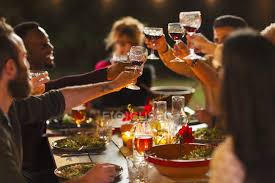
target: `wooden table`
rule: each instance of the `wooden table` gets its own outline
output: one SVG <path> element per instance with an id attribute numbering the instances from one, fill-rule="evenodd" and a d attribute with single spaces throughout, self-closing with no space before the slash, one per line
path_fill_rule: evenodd
<path id="1" fill-rule="evenodd" d="M 84 162 L 92 162 L 90 161 L 101 163 L 112 163 L 121 166 L 123 169 L 123 174 L 122 172 L 120 183 L 127 183 L 129 182 L 128 178 L 128 174 L 127 163 L 125 157 L 121 154 L 119 149 L 123 146 L 121 138 L 117 136 L 119 135 L 114 135 L 111 142 L 107 145 L 107 149 L 102 154 L 96 155 L 91 155 L 91 154 L 83 156 L 62 157 L 59 155 L 53 154 L 55 162 L 57 167 L 60 167 L 68 164 Z M 152 183 L 181 183 L 179 182 L 186 183 L 204 183 L 208 181 L 206 180 L 180 180 L 182 181 L 177 180 L 173 180 L 158 173 L 158 172 L 154 167 L 150 167 L 148 172 L 149 182 Z M 49 142 L 51 145 L 53 141 L 64 138 L 66 137 L 48 137 Z"/>

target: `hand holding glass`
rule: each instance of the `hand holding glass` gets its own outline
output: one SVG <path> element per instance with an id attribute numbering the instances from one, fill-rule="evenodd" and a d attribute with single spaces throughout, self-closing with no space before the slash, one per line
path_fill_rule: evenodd
<path id="1" fill-rule="evenodd" d="M 146 49 L 144 47 L 140 46 L 132 46 L 129 53 L 129 61 L 131 64 L 131 66 L 125 68 L 128 70 L 134 70 L 134 72 L 140 72 L 141 75 L 143 70 L 144 64 L 146 62 L 148 53 Z M 140 87 L 136 85 L 134 83 L 129 85 L 126 88 L 133 90 L 140 90 Z"/>
<path id="2" fill-rule="evenodd" d="M 202 22 L 201 16 L 201 12 L 199 11 L 193 11 L 189 12 L 181 12 L 179 15 L 180 22 L 182 26 L 183 26 L 186 31 L 188 35 L 192 36 L 200 27 Z M 186 60 L 203 60 L 203 57 L 200 56 L 196 54 L 194 49 L 190 48 L 190 54 L 183 59 Z"/>
<path id="3" fill-rule="evenodd" d="M 180 23 L 169 23 L 168 26 L 168 33 L 171 38 L 177 43 L 174 44 L 179 44 L 180 42 L 180 41 L 184 35 L 185 31 L 183 27 L 182 27 Z M 177 57 L 176 58 L 170 61 L 171 62 L 184 62 L 184 61 Z"/>
<path id="4" fill-rule="evenodd" d="M 155 47 L 154 42 L 155 41 L 157 40 L 163 36 L 163 30 L 162 28 L 152 27 L 145 27 L 144 30 L 145 37 L 149 40 L 153 42 L 153 47 L 154 45 Z M 154 49 L 151 49 L 150 54 L 148 57 L 148 59 L 153 60 L 157 60 L 160 58 L 158 57 L 154 54 Z"/>

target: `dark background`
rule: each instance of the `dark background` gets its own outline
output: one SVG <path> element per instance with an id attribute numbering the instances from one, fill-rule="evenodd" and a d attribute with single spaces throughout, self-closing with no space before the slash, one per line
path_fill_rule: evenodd
<path id="1" fill-rule="evenodd" d="M 212 38 L 212 23 L 216 16 L 227 14 L 233 14 L 245 18 L 250 25 L 258 30 L 262 29 L 270 23 L 275 21 L 275 5 L 274 0 L 0 0 L 0 14 L 5 16 L 8 22 L 14 26 L 19 23 L 25 21 L 38 21 L 42 27 L 46 29 L 55 48 L 55 55 L 57 68 L 54 75 L 61 75 L 71 73 L 77 73 L 93 69 L 94 64 L 99 60 L 108 56 L 108 52 L 106 52 L 103 40 L 111 28 L 113 22 L 119 18 L 125 16 L 133 16 L 146 24 L 146 25 L 163 27 L 167 34 L 167 22 L 178 22 L 178 15 L 180 11 L 185 11 L 198 10 L 202 11 L 203 23 L 200 32 L 204 33 L 207 37 Z M 168 71 L 156 61 L 154 65 L 158 66 L 157 71 L 159 76 L 166 76 L 172 72 L 158 72 L 159 71 Z M 167 40 L 171 41 L 167 36 Z"/>

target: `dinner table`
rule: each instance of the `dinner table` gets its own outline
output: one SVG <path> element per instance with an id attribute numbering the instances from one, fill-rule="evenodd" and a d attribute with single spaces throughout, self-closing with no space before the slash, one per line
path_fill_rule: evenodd
<path id="1" fill-rule="evenodd" d="M 91 153 L 73 154 L 60 153 L 56 153 L 52 145 L 56 140 L 62 139 L 68 136 L 50 135 L 48 137 L 48 141 L 51 148 L 53 157 L 57 168 L 70 164 L 79 163 L 93 162 L 98 163 L 109 163 L 114 164 L 119 166 L 123 169 L 122 173 L 119 178 L 116 182 L 123 183 L 129 183 L 127 162 L 126 155 L 121 150 L 123 147 L 123 143 L 119 133 L 114 133 L 110 141 L 106 146 L 106 150 L 101 153 L 95 154 Z M 149 163 L 148 174 L 148 179 L 149 183 L 181 183 L 179 182 L 186 183 L 204 183 L 208 182 L 208 178 L 188 179 L 182 179 L 178 180 L 174 179 L 161 175 L 153 165 Z M 196 126 L 192 127 L 196 129 L 205 127 L 205 124 L 201 124 Z"/>

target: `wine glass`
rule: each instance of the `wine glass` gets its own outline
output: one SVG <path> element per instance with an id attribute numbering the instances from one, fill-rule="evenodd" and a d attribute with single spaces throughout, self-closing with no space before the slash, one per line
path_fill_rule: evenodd
<path id="1" fill-rule="evenodd" d="M 181 12 L 179 15 L 180 22 L 182 26 L 183 26 L 186 31 L 188 35 L 192 36 L 200 27 L 202 22 L 201 16 L 201 12 L 199 11 L 193 11 L 189 12 Z M 204 60 L 203 57 L 200 56 L 196 54 L 194 49 L 190 48 L 190 53 L 188 56 L 184 57 L 184 60 Z"/>
<path id="2" fill-rule="evenodd" d="M 145 27 L 144 30 L 144 34 L 147 39 L 153 42 L 153 46 L 155 46 L 154 40 L 155 41 L 157 40 L 163 36 L 163 28 L 151 27 Z M 158 57 L 154 54 L 154 49 L 151 49 L 150 54 L 148 57 L 148 59 L 153 60 L 157 60 L 160 58 Z"/>
<path id="3" fill-rule="evenodd" d="M 136 124 L 135 128 L 134 137 L 134 149 L 136 153 L 137 151 L 137 155 L 142 156 L 144 156 L 144 153 L 152 148 L 153 144 L 153 133 L 151 127 L 151 125 L 146 121 L 142 122 L 140 122 Z"/>
<path id="4" fill-rule="evenodd" d="M 143 70 L 144 64 L 146 62 L 148 54 L 147 49 L 141 46 L 132 46 L 129 53 L 129 63 L 132 65 L 125 68 L 128 70 L 134 70 L 134 72 L 140 72 L 140 74 L 141 74 Z M 141 90 L 139 89 L 141 88 L 133 83 L 129 85 L 126 88 L 133 90 Z"/>
<path id="5" fill-rule="evenodd" d="M 175 41 L 175 44 L 179 44 L 181 39 L 184 35 L 185 31 L 183 27 L 182 27 L 180 23 L 169 23 L 168 26 L 168 33 L 171 38 Z M 177 57 L 176 58 L 170 61 L 171 62 L 184 62 L 183 60 Z"/>

